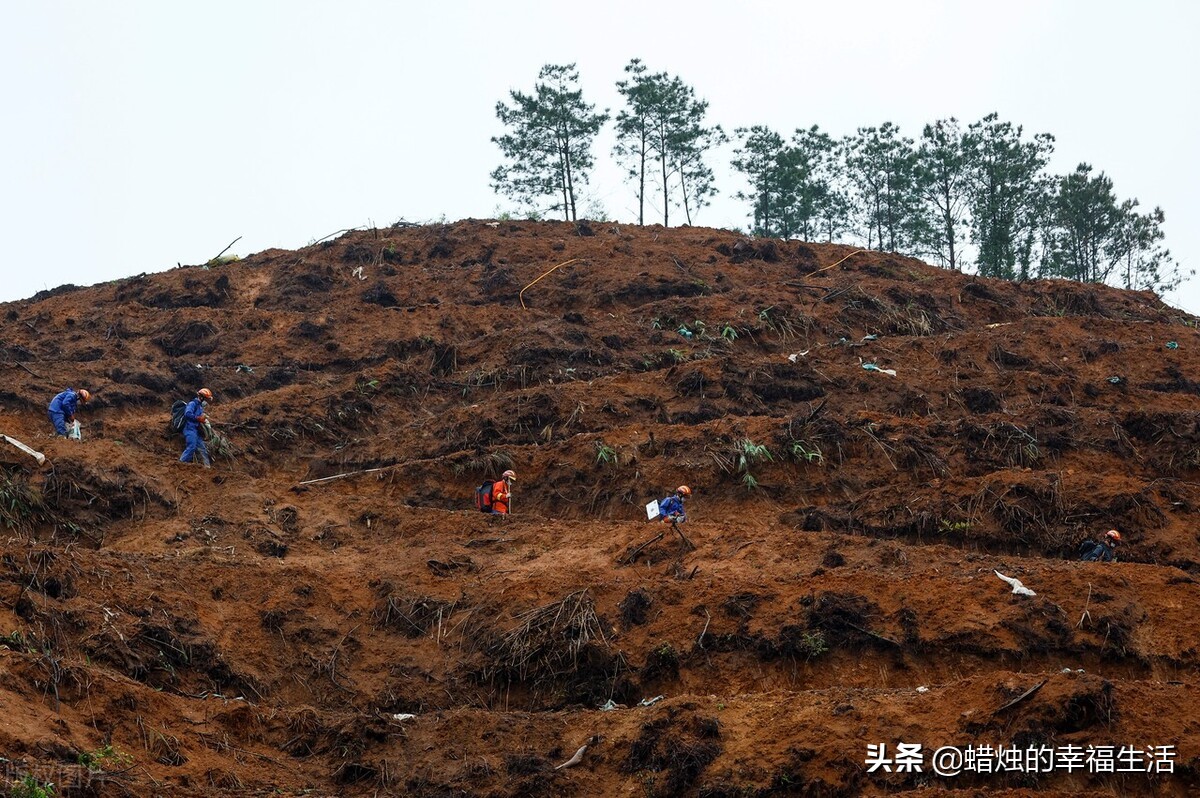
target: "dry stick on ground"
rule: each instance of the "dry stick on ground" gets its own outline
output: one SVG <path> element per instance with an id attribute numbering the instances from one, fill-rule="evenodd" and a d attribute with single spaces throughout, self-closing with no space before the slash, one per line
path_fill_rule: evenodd
<path id="1" fill-rule="evenodd" d="M 21 368 L 31 375 L 40 379 L 42 378 L 40 374 L 35 373 L 23 364 L 18 362 L 12 362 L 4 364 L 6 365 L 13 366 Z"/>
<path id="2" fill-rule="evenodd" d="M 639 546 L 623 559 L 625 563 L 631 563 L 635 561 L 639 553 L 646 547 L 664 538 L 665 532 L 660 532 L 658 535 L 647 541 Z"/>
<path id="3" fill-rule="evenodd" d="M 338 688 L 346 692 L 352 692 L 337 682 L 336 663 L 336 659 L 341 647 L 351 635 L 362 625 L 357 623 L 341 640 L 334 649 L 329 660 L 328 670 L 330 681 Z"/>
<path id="4" fill-rule="evenodd" d="M 1005 704 L 993 712 L 993 715 L 997 714 L 1018 704 L 1035 694 L 1039 690 L 1046 684 L 1047 680 L 1043 679 L 1042 681 L 1035 685 L 1019 696 Z"/>
<path id="5" fill-rule="evenodd" d="M 694 550 L 696 547 L 686 536 L 679 527 L 677 521 L 672 520 L 671 525 L 673 529 L 679 536 L 683 542 L 689 549 Z"/>
<path id="6" fill-rule="evenodd" d="M 242 236 L 239 236 L 236 238 L 220 252 L 215 256 L 205 263 L 211 264 L 218 259 L 235 244 L 239 241 Z"/>
<path id="7" fill-rule="evenodd" d="M 1088 596 L 1082 613 L 1079 621 L 1076 625 L 1076 628 L 1081 628 L 1084 621 L 1086 619 L 1090 620 L 1090 615 L 1087 608 L 1090 606 L 1090 600 L 1092 593 L 1092 583 L 1088 582 L 1089 589 Z"/>

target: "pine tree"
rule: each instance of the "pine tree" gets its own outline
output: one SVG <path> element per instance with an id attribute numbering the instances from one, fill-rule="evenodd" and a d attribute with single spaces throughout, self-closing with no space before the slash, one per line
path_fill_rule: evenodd
<path id="1" fill-rule="evenodd" d="M 1148 216 L 1137 213 L 1137 199 L 1118 203 L 1111 180 L 1103 172 L 1093 177 L 1091 165 L 1081 163 L 1073 173 L 1060 179 L 1051 203 L 1051 228 L 1048 235 L 1050 250 L 1042 273 L 1087 282 L 1114 282 L 1124 287 L 1162 291 L 1174 288 L 1181 279 L 1168 251 L 1161 248 L 1163 213 L 1158 207 Z"/>
<path id="2" fill-rule="evenodd" d="M 626 68 L 629 79 L 618 82 L 617 89 L 626 98 L 626 107 L 617 116 L 617 144 L 613 151 L 626 165 L 627 173 L 638 185 L 639 225 L 645 222 L 645 201 L 652 163 L 661 202 L 663 226 L 669 225 L 672 203 L 683 208 L 690 225 L 693 211 L 708 204 L 708 198 L 716 192 L 711 168 L 705 162 L 705 152 L 727 140 L 720 126 L 706 126 L 705 121 L 708 103 L 696 98 L 694 90 L 680 79 L 663 73 L 649 73 L 640 60 L 634 59 Z"/>
<path id="3" fill-rule="evenodd" d="M 746 177 L 751 187 L 751 193 L 738 192 L 735 198 L 752 202 L 753 233 L 757 235 L 786 237 L 791 234 L 794 220 L 790 215 L 803 175 L 800 158 L 794 147 L 787 146 L 781 136 L 765 126 L 754 126 L 750 128 L 740 128 L 735 131 L 740 140 L 740 147 L 735 150 L 732 165 Z"/>
<path id="4" fill-rule="evenodd" d="M 593 140 L 608 118 L 607 112 L 594 113 L 594 105 L 586 104 L 578 87 L 579 77 L 574 64 L 543 66 L 532 96 L 511 90 L 512 106 L 499 102 L 496 107 L 497 118 L 511 131 L 502 136 L 492 138 L 508 162 L 491 172 L 493 189 L 528 205 L 534 205 L 543 197 L 558 197 L 551 210 L 561 210 L 566 220 L 577 220 L 576 204 L 579 187 L 586 183 L 594 161 L 591 151 Z"/>
<path id="5" fill-rule="evenodd" d="M 1026 280 L 1034 270 L 1034 256 L 1053 187 L 1044 170 L 1053 149 L 1053 137 L 1047 134 L 1038 134 L 1028 141 L 1022 141 L 1023 128 L 999 121 L 994 113 L 969 126 L 964 143 L 972 164 L 971 210 L 973 239 L 978 249 L 978 272 L 984 276 Z"/>
<path id="6" fill-rule="evenodd" d="M 916 211 L 915 172 L 916 158 L 912 140 L 901 136 L 897 126 L 887 121 L 879 128 L 859 128 L 856 135 L 846 141 L 846 168 L 849 179 L 856 191 L 861 223 L 868 246 L 893 251 L 903 251 L 911 248 L 918 236 L 917 229 L 920 217 Z"/>
<path id="7" fill-rule="evenodd" d="M 950 270 L 962 270 L 960 244 L 967 221 L 970 198 L 970 161 L 965 145 L 965 137 L 954 118 L 925 125 L 916 155 L 916 188 L 926 210 L 931 218 L 925 243 L 932 256 Z"/>
<path id="8" fill-rule="evenodd" d="M 638 224 L 645 225 L 645 203 L 648 165 L 651 157 L 650 144 L 652 121 L 655 109 L 659 104 L 660 83 L 665 74 L 648 75 L 646 66 L 638 59 L 634 59 L 624 68 L 630 79 L 617 82 L 618 91 L 626 99 L 626 108 L 621 110 L 615 118 L 617 140 L 613 151 L 618 160 L 624 163 L 628 176 L 637 182 Z"/>

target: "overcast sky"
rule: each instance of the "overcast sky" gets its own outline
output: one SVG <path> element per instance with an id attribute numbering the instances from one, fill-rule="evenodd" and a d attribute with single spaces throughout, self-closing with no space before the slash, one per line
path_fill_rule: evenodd
<path id="1" fill-rule="evenodd" d="M 1116 196 L 1165 209 L 1167 245 L 1185 269 L 1200 268 L 1200 159 L 1197 144 L 1200 11 L 1184 0 L 1009 0 L 999 3 L 876 0 L 823 2 L 533 2 L 221 0 L 187 4 L 149 0 L 13 0 L 4 4 L 0 51 L 0 232 L 4 241 L 0 302 L 66 283 L 89 284 L 208 260 L 241 235 L 231 252 L 244 256 L 270 247 L 298 248 L 345 227 L 492 217 L 515 206 L 489 189 L 489 172 L 500 163 L 495 105 L 513 89 L 530 91 L 543 64 L 577 62 L 586 101 L 615 110 L 621 105 L 615 86 L 631 57 L 680 77 L 710 102 L 710 119 L 727 129 L 764 123 L 784 135 L 815 124 L 837 138 L 890 120 L 915 139 L 925 123 L 952 116 L 967 124 L 988 114 L 1057 138 L 1051 170 L 1063 175 L 1085 161 L 1114 180 Z M 609 158 L 610 133 L 596 144 L 597 169 L 579 207 L 620 221 L 635 220 L 635 196 Z M 728 167 L 728 148 L 713 153 L 721 197 L 694 220 L 710 227 L 747 227 L 747 207 L 731 197 L 746 186 Z M 1194 278 L 1167 301 L 1200 314 L 1200 278 Z"/>

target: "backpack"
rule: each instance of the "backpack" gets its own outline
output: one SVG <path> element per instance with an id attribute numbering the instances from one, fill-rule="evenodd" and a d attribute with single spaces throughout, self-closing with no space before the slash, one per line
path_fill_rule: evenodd
<path id="1" fill-rule="evenodd" d="M 176 400 L 171 407 L 171 415 L 170 428 L 173 433 L 182 433 L 184 424 L 184 413 L 188 404 L 185 400 Z"/>
<path id="2" fill-rule="evenodd" d="M 475 493 L 476 506 L 481 512 L 490 513 L 492 506 L 492 493 L 494 482 L 488 481 L 476 488 Z"/>

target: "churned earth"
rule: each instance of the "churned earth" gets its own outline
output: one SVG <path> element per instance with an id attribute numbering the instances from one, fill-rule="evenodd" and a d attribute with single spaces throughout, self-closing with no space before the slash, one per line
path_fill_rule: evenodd
<path id="1" fill-rule="evenodd" d="M 1198 320 L 1148 294 L 1059 281 L 1007 283 L 947 272 L 909 258 L 851 247 L 756 239 L 712 229 L 470 220 L 453 224 L 352 231 L 294 252 L 278 250 L 0 305 L 0 431 L 47 454 L 46 465 L 0 443 L 0 777 L 56 783 L 59 795 L 737 796 L 1193 794 L 1200 784 L 1200 536 L 1200 380 Z M 167 432 L 170 405 L 207 385 L 217 396 L 208 413 L 228 445 L 211 470 L 176 463 L 183 441 Z M 89 388 L 81 443 L 52 439 L 44 407 L 65 386 Z M 692 487 L 685 543 L 668 527 L 646 521 L 644 505 L 682 484 Z M 474 487 L 511 467 L 518 474 L 510 518 L 475 511 Z M 1116 564 L 1076 562 L 1078 543 L 1114 527 L 1124 536 Z M 934 751 L 948 746 L 978 758 L 955 776 L 934 772 Z M 998 748 L 1035 753 L 1024 766 L 998 767 Z M 1016 595 L 994 572 L 1021 579 L 1037 596 Z M 895 761 L 899 744 L 921 746 L 916 760 Z"/>

